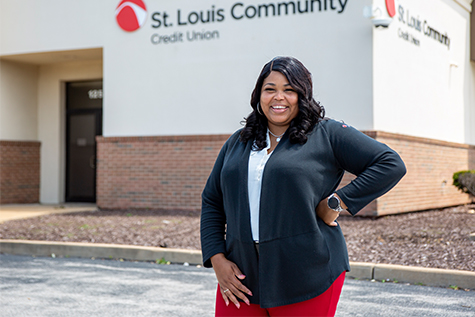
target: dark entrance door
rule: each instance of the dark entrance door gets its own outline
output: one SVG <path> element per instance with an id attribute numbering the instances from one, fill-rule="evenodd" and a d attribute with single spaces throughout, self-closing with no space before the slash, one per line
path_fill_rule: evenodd
<path id="1" fill-rule="evenodd" d="M 102 134 L 102 81 L 89 81 L 87 82 L 77 82 L 67 83 L 66 88 L 66 158 L 66 195 L 65 200 L 68 202 L 96 202 L 96 146 L 95 137 Z"/>

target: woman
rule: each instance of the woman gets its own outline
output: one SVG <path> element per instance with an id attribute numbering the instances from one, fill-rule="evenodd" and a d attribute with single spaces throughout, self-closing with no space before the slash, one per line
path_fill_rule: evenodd
<path id="1" fill-rule="evenodd" d="M 202 194 L 201 238 L 204 267 L 214 267 L 218 283 L 218 292 L 216 300 L 216 316 L 334 316 L 346 272 L 350 268 L 343 234 L 336 221 L 340 211 L 345 209 L 354 215 L 366 205 L 392 188 L 405 175 L 405 167 L 401 159 L 393 150 L 345 124 L 324 118 L 324 109 L 313 97 L 312 80 L 309 71 L 296 59 L 289 57 L 277 57 L 263 67 L 251 97 L 252 113 L 247 117 L 245 127 L 231 136 L 222 148 Z M 336 190 L 345 170 L 358 176 L 355 180 L 341 189 Z"/>

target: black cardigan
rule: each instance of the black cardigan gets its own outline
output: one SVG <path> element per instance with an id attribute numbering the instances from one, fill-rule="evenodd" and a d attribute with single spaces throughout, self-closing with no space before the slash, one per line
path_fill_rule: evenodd
<path id="1" fill-rule="evenodd" d="M 317 217 L 315 209 L 319 202 L 335 191 L 342 178 L 345 170 L 359 176 L 337 192 L 353 215 L 373 200 L 390 190 L 406 174 L 404 163 L 396 152 L 346 124 L 332 120 L 324 120 L 316 125 L 304 145 L 290 143 L 287 131 L 268 160 L 263 173 L 259 221 L 259 260 L 255 251 L 251 232 L 248 193 L 248 163 L 252 142 L 243 143 L 239 140 L 240 130 L 233 134 L 222 147 L 202 194 L 201 241 L 204 267 L 211 267 L 210 257 L 218 253 L 224 253 L 227 259 L 236 263 L 246 277 L 243 282 L 253 293 L 249 301 L 266 308 L 290 304 L 310 299 L 323 293 L 343 271 L 350 271 L 346 246 L 340 226 L 330 227 Z"/>

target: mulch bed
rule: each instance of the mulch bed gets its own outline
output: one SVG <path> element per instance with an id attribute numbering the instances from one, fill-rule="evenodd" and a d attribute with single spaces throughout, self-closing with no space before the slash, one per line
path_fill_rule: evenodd
<path id="1" fill-rule="evenodd" d="M 426 267 L 475 271 L 475 241 L 469 239 L 470 233 L 475 232 L 475 204 L 449 208 L 374 218 L 352 217 L 340 217 L 339 221 L 347 242 L 350 261 L 395 264 Z M 199 213 L 186 211 L 142 210 L 100 210 L 102 211 L 64 214 L 55 214 L 26 219 L 8 221 L 0 225 L 0 239 L 13 239 L 122 244 L 200 250 L 199 231 Z"/>

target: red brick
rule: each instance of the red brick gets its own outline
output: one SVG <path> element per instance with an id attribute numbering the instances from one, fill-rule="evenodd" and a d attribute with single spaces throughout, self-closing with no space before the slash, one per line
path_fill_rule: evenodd
<path id="1" fill-rule="evenodd" d="M 39 203 L 40 168 L 40 142 L 28 141 L 0 141 L 0 204 L 21 203 Z"/>

